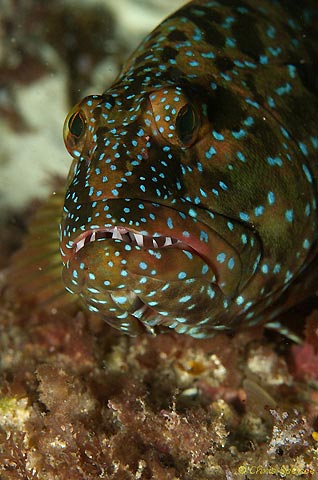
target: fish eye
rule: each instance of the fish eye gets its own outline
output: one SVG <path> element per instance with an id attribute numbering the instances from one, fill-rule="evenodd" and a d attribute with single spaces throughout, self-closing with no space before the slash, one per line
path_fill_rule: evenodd
<path id="1" fill-rule="evenodd" d="M 199 114 L 194 105 L 180 87 L 173 88 L 167 88 L 154 92 L 150 95 L 150 99 L 152 110 L 155 130 L 154 135 L 159 135 L 170 144 L 184 148 L 188 148 L 192 146 L 197 139 L 201 123 Z"/>
<path id="2" fill-rule="evenodd" d="M 176 132 L 181 142 L 186 145 L 190 143 L 193 135 L 197 127 L 198 119 L 195 111 L 191 104 L 185 104 L 180 110 L 177 116 L 175 128 L 176 128 Z"/>
<path id="3" fill-rule="evenodd" d="M 101 103 L 103 97 L 99 95 L 91 95 L 86 97 L 79 103 L 74 106 L 67 116 L 64 123 L 63 134 L 65 146 L 72 157 L 78 160 L 81 156 L 84 150 L 85 144 L 89 144 L 89 138 L 93 136 L 94 125 L 96 125 L 96 115 L 98 119 L 98 114 L 95 110 Z"/>
<path id="4" fill-rule="evenodd" d="M 64 125 L 63 133 L 64 141 L 66 147 L 69 152 L 74 158 L 78 158 L 83 149 L 86 137 L 87 125 L 86 118 L 84 113 L 80 107 L 76 105 L 69 114 L 66 118 Z"/>
<path id="5" fill-rule="evenodd" d="M 71 116 L 68 121 L 68 128 L 70 133 L 75 137 L 80 138 L 85 128 L 85 121 L 80 111 L 76 112 L 72 115 Z"/>

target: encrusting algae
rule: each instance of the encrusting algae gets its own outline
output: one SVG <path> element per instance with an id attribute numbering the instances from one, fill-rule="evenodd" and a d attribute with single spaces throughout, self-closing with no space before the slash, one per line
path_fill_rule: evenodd
<path id="1" fill-rule="evenodd" d="M 32 206 L 5 223 L 0 233 L 1 296 L 0 313 L 0 478 L 4 480 L 99 479 L 223 479 L 314 478 L 318 471 L 318 311 L 316 297 L 300 303 L 311 291 L 316 272 L 308 265 L 316 253 L 315 181 L 317 94 L 315 62 L 309 59 L 317 47 L 316 15 L 295 16 L 296 4 L 283 16 L 277 2 L 200 1 L 192 2 L 160 25 L 133 55 L 115 84 L 102 96 L 89 97 L 72 110 L 66 122 L 67 144 L 76 159 L 68 179 L 61 242 L 65 265 L 63 278 L 69 288 L 82 296 L 66 293 L 61 277 L 61 258 L 58 246 L 58 230 L 63 204 L 60 179 L 56 183 L 51 199 L 40 207 Z M 277 322 L 295 328 L 303 343 L 298 344 L 260 325 L 244 328 L 299 302 L 299 307 L 277 317 Z M 74 33 L 76 22 L 85 26 L 85 14 L 95 26 L 104 22 L 94 23 L 95 8 L 86 8 L 68 21 Z M 64 2 L 59 2 L 55 14 L 45 16 L 34 7 L 33 21 L 56 19 Z M 249 24 L 253 43 L 242 38 L 242 26 Z M 43 27 L 41 41 L 57 46 Z M 73 62 L 68 71 L 73 77 L 83 63 Z M 71 43 L 60 56 L 65 59 L 75 50 Z M 232 328 L 209 338 L 204 338 L 224 326 Z M 307 111 L 296 106 L 298 100 L 306 101 Z M 101 196 L 97 183 L 106 176 Z M 262 176 L 261 186 L 247 182 Z M 299 28 L 307 28 L 307 38 L 301 35 Z M 235 183 L 245 174 L 245 185 Z M 303 247 L 307 238 L 312 249 Z M 298 55 L 307 62 L 297 64 Z M 169 332 L 155 336 L 144 333 Z M 99 287 L 106 279 L 111 285 Z M 294 64 L 288 63 L 292 51 Z"/>

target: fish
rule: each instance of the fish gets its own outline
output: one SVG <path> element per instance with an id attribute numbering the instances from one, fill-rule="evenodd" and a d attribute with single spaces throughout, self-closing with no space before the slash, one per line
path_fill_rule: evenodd
<path id="1" fill-rule="evenodd" d="M 318 74 L 318 8 L 315 1 L 305 0 L 301 4 L 287 0 L 192 0 L 167 18 L 145 38 L 128 60 L 117 79 L 102 95 L 88 95 L 72 108 L 64 123 L 64 139 L 66 147 L 73 159 L 66 185 L 60 232 L 60 248 L 63 266 L 62 277 L 66 289 L 72 296 L 79 297 L 87 309 L 102 318 L 111 326 L 131 336 L 147 333 L 154 334 L 171 331 L 203 339 L 219 332 L 274 321 L 280 313 L 301 299 L 315 294 L 317 287 Z"/>

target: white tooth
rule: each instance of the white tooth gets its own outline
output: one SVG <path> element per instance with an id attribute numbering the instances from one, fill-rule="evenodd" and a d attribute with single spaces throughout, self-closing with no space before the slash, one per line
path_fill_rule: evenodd
<path id="1" fill-rule="evenodd" d="M 165 247 L 173 244 L 172 243 L 171 237 L 166 237 L 165 242 L 163 246 Z"/>
<path id="2" fill-rule="evenodd" d="M 95 241 L 96 237 L 96 232 L 95 231 L 91 234 L 90 241 L 91 242 Z"/>
<path id="3" fill-rule="evenodd" d="M 143 246 L 143 236 L 140 234 L 134 234 L 135 240 L 137 244 L 137 245 L 142 246 Z"/>
<path id="4" fill-rule="evenodd" d="M 119 232 L 117 227 L 114 227 L 113 234 L 112 233 L 112 238 L 117 239 L 118 239 L 122 240 L 122 236 L 121 236 L 120 232 Z"/>
<path id="5" fill-rule="evenodd" d="M 85 239 L 83 237 L 83 239 L 78 242 L 77 241 L 76 248 L 76 252 L 77 252 L 83 247 L 85 243 Z"/>
<path id="6" fill-rule="evenodd" d="M 153 246 L 156 248 L 159 248 L 157 243 L 156 240 L 152 239 Z"/>

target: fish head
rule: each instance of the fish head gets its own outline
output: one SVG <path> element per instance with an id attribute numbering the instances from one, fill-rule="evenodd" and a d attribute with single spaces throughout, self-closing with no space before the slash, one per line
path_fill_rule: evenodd
<path id="1" fill-rule="evenodd" d="M 229 171 L 229 159 L 238 148 L 232 143 L 219 147 L 218 155 L 214 145 L 220 140 L 216 133 L 211 144 L 210 106 L 200 92 L 169 83 L 155 87 L 150 84 L 139 90 L 132 87 L 129 77 L 114 86 L 103 95 L 86 97 L 71 111 L 65 122 L 64 133 L 65 145 L 74 159 L 68 178 L 60 237 L 61 250 L 64 267 L 63 278 L 67 290 L 81 296 L 90 311 L 100 314 L 111 325 L 130 335 L 136 335 L 145 331 L 156 334 L 169 328 L 200 338 L 214 331 L 229 329 L 244 310 L 242 291 L 255 282 L 253 294 L 260 289 L 260 279 L 256 276 L 264 253 L 264 240 L 253 222 L 243 220 L 239 213 L 249 201 L 244 197 L 221 196 L 230 187 L 239 193 L 242 180 L 238 170 L 225 181 L 224 170 Z M 217 182 L 218 192 L 212 186 Z M 254 302 L 248 301 L 248 309 Z"/>

